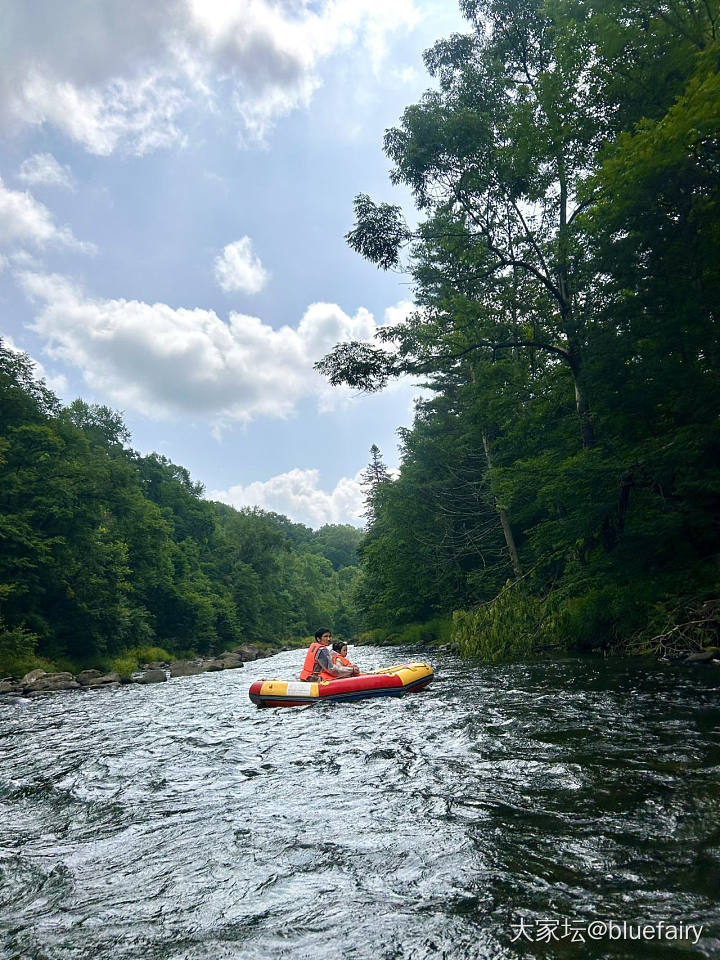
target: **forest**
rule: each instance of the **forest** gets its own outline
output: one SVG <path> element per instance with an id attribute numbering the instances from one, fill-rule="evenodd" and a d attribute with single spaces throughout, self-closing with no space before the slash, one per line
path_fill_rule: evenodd
<path id="1" fill-rule="evenodd" d="M 717 642 L 719 633 L 720 405 L 718 318 L 720 299 L 720 45 L 718 0 L 461 0 L 469 31 L 437 42 L 424 56 L 434 86 L 383 137 L 392 183 L 410 190 L 415 207 L 411 217 L 396 205 L 357 195 L 349 245 L 378 268 L 411 274 L 415 308 L 405 322 L 380 328 L 375 342 L 340 343 L 316 365 L 331 381 L 374 392 L 396 378 L 409 377 L 426 387 L 412 429 L 401 430 L 401 474 L 392 480 L 377 449 L 372 451 L 371 523 L 362 545 L 357 596 L 372 638 L 452 639 L 464 653 L 493 659 L 544 652 L 590 651 L 668 654 Z"/>
<path id="2" fill-rule="evenodd" d="M 349 636 L 357 630 L 357 614 L 351 602 L 352 585 L 358 573 L 356 548 L 362 532 L 351 526 L 329 525 L 314 531 L 283 516 L 255 509 L 239 509 L 203 499 L 201 485 L 193 482 L 187 470 L 158 455 L 141 456 L 128 445 L 130 438 L 120 413 L 78 399 L 65 408 L 34 374 L 34 365 L 25 355 L 0 345 L 0 676 L 20 676 L 36 666 L 75 670 L 99 666 L 127 672 L 142 657 L 207 655 L 248 643 L 266 644 L 271 648 L 309 636 L 321 624 L 332 624 L 335 632 Z"/>

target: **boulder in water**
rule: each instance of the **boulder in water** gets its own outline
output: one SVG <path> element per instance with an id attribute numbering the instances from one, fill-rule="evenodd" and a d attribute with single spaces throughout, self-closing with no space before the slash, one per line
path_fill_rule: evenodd
<path id="1" fill-rule="evenodd" d="M 120 675 L 114 672 L 104 673 L 101 671 L 92 669 L 82 671 L 78 674 L 76 679 L 83 688 L 98 688 L 117 685 L 121 682 Z"/>
<path id="2" fill-rule="evenodd" d="M 223 662 L 225 669 L 236 669 L 244 666 L 243 660 L 240 655 L 235 651 L 229 652 L 225 651 L 217 659 Z"/>
<path id="3" fill-rule="evenodd" d="M 206 672 L 216 672 L 221 671 L 225 669 L 225 664 L 223 660 L 219 659 L 214 659 L 212 660 L 206 661 Z"/>
<path id="4" fill-rule="evenodd" d="M 715 659 L 720 659 L 718 652 L 713 648 L 688 655 L 685 662 L 691 663 L 707 663 Z"/>
<path id="5" fill-rule="evenodd" d="M 139 676 L 133 676 L 133 681 L 141 684 L 147 684 L 167 681 L 168 678 L 166 669 L 156 669 L 144 670 Z"/>
<path id="6" fill-rule="evenodd" d="M 41 677 L 46 675 L 46 670 L 37 668 L 24 675 L 20 682 L 21 686 L 25 686 L 32 683 Z"/>
<path id="7" fill-rule="evenodd" d="M 30 674 L 26 675 L 22 682 L 24 692 L 29 693 L 74 689 L 78 689 L 80 685 L 69 672 L 64 672 L 48 673 L 42 670 L 42 675 L 37 676 L 33 679 L 27 682 L 27 677 L 31 676 L 34 671 Z"/>
<path id="8" fill-rule="evenodd" d="M 96 680 L 103 676 L 103 672 L 95 669 L 88 669 L 80 672 L 76 678 L 81 686 L 89 686 L 93 680 Z"/>
<path id="9" fill-rule="evenodd" d="M 207 671 L 207 662 L 198 660 L 191 661 L 189 660 L 181 660 L 171 663 L 169 668 L 171 677 L 180 677 L 197 675 Z"/>
<path id="10" fill-rule="evenodd" d="M 253 661 L 261 657 L 262 653 L 255 647 L 247 645 L 244 645 L 233 648 L 231 652 L 239 657 L 243 661 L 248 662 Z"/>

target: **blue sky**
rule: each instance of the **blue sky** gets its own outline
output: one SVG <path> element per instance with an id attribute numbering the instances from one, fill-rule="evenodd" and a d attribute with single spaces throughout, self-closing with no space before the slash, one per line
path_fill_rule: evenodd
<path id="1" fill-rule="evenodd" d="M 188 468 L 213 499 L 276 510 L 314 527 L 330 522 L 359 522 L 362 495 L 357 478 L 377 442 L 389 466 L 397 465 L 396 428 L 411 423 L 414 385 L 400 383 L 377 397 L 328 387 L 311 366 L 340 339 L 369 339 L 378 325 L 403 316 L 413 299 L 407 276 L 381 273 L 350 250 L 342 238 L 352 224 L 352 198 L 361 191 L 412 209 L 407 194 L 389 184 L 382 134 L 430 84 L 420 55 L 436 39 L 464 28 L 453 0 L 153 0 L 101 0 L 60 4 L 53 0 L 1 0 L 3 73 L 0 86 L 0 285 L 5 343 L 30 354 L 57 394 L 67 403 L 76 396 L 122 410 L 137 450 L 157 451 Z"/>

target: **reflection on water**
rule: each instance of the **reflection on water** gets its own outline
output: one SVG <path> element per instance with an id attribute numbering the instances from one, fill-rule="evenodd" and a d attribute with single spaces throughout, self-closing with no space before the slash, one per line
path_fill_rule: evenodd
<path id="1" fill-rule="evenodd" d="M 297 673 L 299 653 L 285 653 L 236 671 L 178 679 L 164 684 L 0 702 L 0 955 L 12 958 L 221 960 L 225 958 L 364 958 L 665 957 L 720 957 L 720 698 L 720 669 L 581 661 L 470 668 L 450 656 L 439 659 L 436 683 L 417 695 L 297 709 L 257 710 L 246 697 L 251 680 Z M 597 920 L 705 926 L 699 942 L 580 941 L 567 932 Z M 398 650 L 362 649 L 355 656 L 369 668 L 399 661 Z M 549 920 L 556 922 L 543 942 L 535 939 Z M 417 650 L 400 650 L 400 657 L 423 658 Z M 521 916 L 531 934 L 519 935 Z"/>

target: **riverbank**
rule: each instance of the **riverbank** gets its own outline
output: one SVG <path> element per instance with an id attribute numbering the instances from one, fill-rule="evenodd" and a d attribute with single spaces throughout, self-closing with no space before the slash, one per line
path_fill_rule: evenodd
<path id="1" fill-rule="evenodd" d="M 300 643 L 273 646 L 245 644 L 211 657 L 204 658 L 194 657 L 174 660 L 170 658 L 135 663 L 138 669 L 118 670 L 85 669 L 76 671 L 36 668 L 19 677 L 0 678 L 0 694 L 20 694 L 24 696 L 39 695 L 57 691 L 78 690 L 97 690 L 132 683 L 145 684 L 166 682 L 170 679 L 242 668 L 246 663 L 265 658 L 287 650 L 295 649 Z M 125 658 L 125 663 L 134 662 Z"/>
<path id="2" fill-rule="evenodd" d="M 522 585 L 509 583 L 491 602 L 424 622 L 371 629 L 360 634 L 357 643 L 373 646 L 420 645 L 458 654 L 467 660 L 497 663 L 593 654 L 603 657 L 650 657 L 661 662 L 711 662 L 720 660 L 720 600 L 712 599 L 669 613 L 659 604 L 638 627 L 638 621 L 621 625 L 610 619 L 604 635 L 595 635 L 590 642 L 581 623 L 582 608 L 570 617 L 566 608 L 551 594 L 544 598 L 530 596 L 522 591 Z"/>

